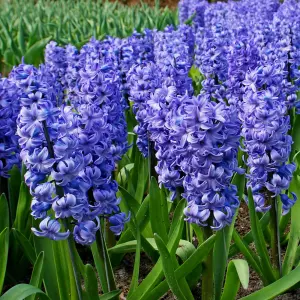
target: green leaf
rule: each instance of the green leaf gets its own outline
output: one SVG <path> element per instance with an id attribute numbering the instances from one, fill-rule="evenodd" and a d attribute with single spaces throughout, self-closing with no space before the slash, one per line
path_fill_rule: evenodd
<path id="1" fill-rule="evenodd" d="M 13 225 L 14 229 L 15 228 L 22 233 L 27 237 L 29 236 L 30 232 L 30 226 L 31 224 L 27 221 L 31 220 L 30 211 L 30 206 L 32 197 L 30 194 L 29 189 L 26 185 L 25 182 L 22 182 L 21 185 L 18 202 L 15 221 Z"/>
<path id="2" fill-rule="evenodd" d="M 192 272 L 194 269 L 199 267 L 199 264 L 204 261 L 206 257 L 210 252 L 214 244 L 216 236 L 214 235 L 209 238 L 197 248 L 195 252 L 180 266 L 175 270 L 175 275 L 177 280 L 185 277 Z M 164 281 L 158 284 L 155 288 L 150 290 L 142 299 L 145 300 L 160 299 L 168 290 L 168 284 L 165 279 Z"/>
<path id="3" fill-rule="evenodd" d="M 250 188 L 248 190 L 248 196 L 250 215 L 251 227 L 253 232 L 253 236 L 256 248 L 257 251 L 260 258 L 261 269 L 263 273 L 264 277 L 268 283 L 272 283 L 276 280 L 274 275 L 269 256 L 268 255 L 266 244 L 263 235 L 262 229 L 259 223 L 259 221 L 256 213 L 255 208 L 252 192 Z"/>
<path id="4" fill-rule="evenodd" d="M 136 216 L 137 222 L 138 225 L 141 231 L 143 231 L 149 221 L 149 194 L 144 200 L 140 206 Z M 117 241 L 117 245 L 125 243 L 131 239 L 133 238 L 133 236 L 129 228 L 122 233 L 122 234 L 118 242 Z M 120 263 L 123 256 L 124 255 L 118 255 L 114 254 L 111 252 L 110 254 L 111 260 L 114 266 L 116 266 Z M 156 260 L 156 256 L 154 260 L 155 262 Z"/>
<path id="5" fill-rule="evenodd" d="M 115 299 L 121 294 L 121 290 L 115 290 L 113 291 L 112 291 L 100 296 L 99 299 L 100 300 L 108 300 Z"/>
<path id="6" fill-rule="evenodd" d="M 164 273 L 169 286 L 171 290 L 177 299 L 182 300 L 186 300 L 186 299 L 178 283 L 176 278 L 171 256 L 165 244 L 161 238 L 157 234 L 153 234 L 158 248 L 160 253 L 160 256 L 162 260 L 162 264 Z"/>
<path id="7" fill-rule="evenodd" d="M 139 175 L 136 187 L 135 200 L 136 198 L 138 202 L 141 203 L 144 197 L 145 188 L 147 183 L 148 175 L 148 160 L 143 158 L 141 154 L 139 164 L 137 167 L 139 172 Z"/>
<path id="8" fill-rule="evenodd" d="M 182 261 L 185 261 L 195 250 L 195 248 L 193 244 L 185 240 L 180 240 L 179 243 L 178 247 L 176 250 L 176 255 L 180 257 Z M 119 244 L 109 249 L 108 250 L 110 254 L 114 253 L 126 253 L 135 252 L 136 250 L 137 244 L 137 240 L 131 240 L 133 241 L 126 242 L 122 244 Z M 148 243 L 156 250 L 158 250 L 156 244 L 154 240 L 154 238 L 147 238 Z"/>
<path id="9" fill-rule="evenodd" d="M 264 280 L 263 276 L 260 266 L 259 258 L 257 256 L 249 247 L 240 237 L 236 230 L 234 230 L 233 235 L 233 239 L 237 247 L 244 256 L 249 264 L 257 273 L 264 282 Z"/>
<path id="10" fill-rule="evenodd" d="M 273 299 L 277 296 L 282 294 L 300 281 L 300 266 L 297 267 L 297 268 L 293 270 L 287 275 L 283 277 L 271 284 L 252 294 L 242 298 L 240 299 L 244 300 L 266 300 Z"/>
<path id="11" fill-rule="evenodd" d="M 131 280 L 130 288 L 128 294 L 129 297 L 136 289 L 138 285 L 139 274 L 140 264 L 141 241 L 141 235 L 139 227 L 137 224 L 134 214 L 133 213 L 131 217 L 134 226 L 131 227 L 131 230 L 135 230 L 137 231 L 132 233 L 136 236 L 136 249 L 134 266 L 133 273 Z"/>
<path id="12" fill-rule="evenodd" d="M 150 292 L 160 281 L 163 277 L 162 263 L 161 258 L 160 258 L 147 276 L 137 288 L 135 292 L 129 297 L 128 296 L 128 300 L 138 300 L 140 299 Z M 170 251 L 171 255 L 175 253 L 178 246 L 178 244 L 183 228 L 183 218 L 182 218 L 175 230 L 173 232 L 171 236 L 168 240 L 167 249 Z"/>
<path id="13" fill-rule="evenodd" d="M 44 252 L 41 252 L 38 256 L 36 262 L 35 262 L 31 278 L 30 283 L 31 286 L 36 286 L 34 287 L 40 288 L 42 283 L 43 275 L 44 254 Z M 35 296 L 33 295 L 29 297 L 28 296 L 28 300 L 34 300 L 35 298 Z"/>
<path id="14" fill-rule="evenodd" d="M 9 209 L 7 200 L 5 194 L 3 193 L 0 197 L 0 210 L 1 214 L 0 223 L 0 232 L 2 232 L 5 228 L 9 227 Z"/>
<path id="15" fill-rule="evenodd" d="M 36 252 L 36 256 L 37 254 L 43 251 L 45 253 L 44 260 L 44 270 L 45 270 L 43 278 L 45 289 L 48 296 L 52 299 L 60 299 L 58 286 L 56 269 L 55 264 L 54 255 L 55 255 L 52 244 L 57 242 L 53 241 L 47 238 L 41 238 L 34 235 L 33 234 L 34 247 Z M 36 225 L 37 225 L 37 221 L 34 221 Z M 56 278 L 56 280 L 53 280 L 53 278 Z"/>
<path id="16" fill-rule="evenodd" d="M 3 55 L 5 64 L 6 64 L 11 67 L 12 67 L 17 64 L 17 62 L 15 54 L 11 49 L 6 49 Z"/>
<path id="17" fill-rule="evenodd" d="M 226 269 L 227 265 L 228 255 L 228 248 L 229 246 L 228 239 L 231 240 L 231 231 L 227 230 L 230 228 L 222 228 L 224 229 L 218 231 L 216 234 L 216 239 L 213 254 L 213 259 L 214 279 L 215 299 L 218 300 L 222 297 L 221 296 Z"/>
<path id="18" fill-rule="evenodd" d="M 50 298 L 43 292 L 39 289 L 35 287 L 28 284 L 19 284 L 13 287 L 9 290 L 1 297 L 0 298 L 2 300 L 22 300 L 29 296 L 37 294 L 39 294 L 39 298 L 41 299 L 45 299 L 50 300 Z"/>
<path id="19" fill-rule="evenodd" d="M 126 190 L 121 186 L 119 186 L 119 190 L 122 195 L 122 197 L 126 202 L 130 208 L 131 211 L 135 214 L 137 214 L 137 212 L 140 206 L 139 202 Z"/>
<path id="20" fill-rule="evenodd" d="M 96 242 L 94 242 L 91 246 L 91 248 L 95 264 L 97 270 L 101 285 L 103 291 L 106 293 L 111 289 L 116 289 L 113 272 L 111 264 L 106 246 L 105 242 L 102 237 L 102 235 L 99 230 L 96 234 Z M 106 267 L 107 269 L 107 274 L 108 278 L 106 278 Z M 107 265 L 105 266 L 105 260 Z"/>
<path id="21" fill-rule="evenodd" d="M 36 254 L 34 249 L 32 245 L 28 239 L 20 232 L 17 229 L 13 228 L 12 231 L 16 241 L 19 243 L 23 250 L 25 255 L 32 264 L 34 264 L 36 260 Z"/>
<path id="22" fill-rule="evenodd" d="M 68 297 L 74 297 L 74 295 L 77 295 L 76 285 L 74 275 L 70 254 L 68 246 L 68 240 L 62 240 L 60 241 L 55 241 L 52 243 L 54 259 L 55 263 L 56 271 L 56 276 L 58 284 L 60 296 L 61 299 L 68 299 Z M 66 277 L 68 280 L 66 281 Z"/>
<path id="23" fill-rule="evenodd" d="M 284 259 L 282 270 L 283 275 L 287 275 L 292 269 L 294 264 L 296 253 L 298 246 L 300 238 L 300 201 L 297 200 L 295 204 L 291 209 L 291 219 L 290 232 L 290 236 L 286 253 Z M 298 198 L 299 196 L 300 198 L 300 178 L 298 175 L 294 174 L 292 181 L 290 185 L 290 192 L 295 192 Z"/>
<path id="24" fill-rule="evenodd" d="M 122 186 L 126 186 L 125 185 L 128 179 L 127 173 L 131 173 L 129 172 L 133 169 L 134 165 L 133 163 L 130 163 L 126 165 L 119 171 L 117 178 L 117 182 Z"/>
<path id="25" fill-rule="evenodd" d="M 7 263 L 8 256 L 9 242 L 9 230 L 10 229 L 6 228 L 0 233 L 0 247 L 1 251 L 0 268 L 0 294 L 1 294 L 5 278 Z"/>
<path id="26" fill-rule="evenodd" d="M 237 210 L 230 226 L 226 227 L 216 233 L 216 240 L 214 248 L 213 258 L 214 278 L 214 282 L 215 300 L 220 300 L 225 276 L 226 268 L 228 263 L 228 259 L 229 249 L 232 238 L 234 227 L 235 221 L 239 210 Z M 237 186 L 239 199 L 242 200 L 245 184 L 245 174 L 241 175 L 236 173 L 232 181 L 233 184 Z M 238 154 L 241 155 L 241 153 Z"/>
<path id="27" fill-rule="evenodd" d="M 8 179 L 9 197 L 9 202 L 10 214 L 12 223 L 14 223 L 15 217 L 16 217 L 16 213 L 21 185 L 21 175 L 20 171 L 18 167 L 15 166 L 11 169 L 10 174 L 10 178 Z"/>
<path id="28" fill-rule="evenodd" d="M 166 223 L 168 219 L 167 201 L 165 197 L 164 198 L 162 192 L 159 188 L 156 180 L 153 176 L 151 179 L 150 192 L 150 221 L 153 233 L 157 233 L 165 242 L 168 240 L 167 229 L 168 227 Z"/>
<path id="29" fill-rule="evenodd" d="M 23 18 L 20 19 L 18 34 L 18 41 L 22 56 L 23 55 L 24 55 L 26 51 L 25 40 L 24 34 L 25 36 L 24 29 Z"/>
<path id="30" fill-rule="evenodd" d="M 241 259 L 236 259 L 229 262 L 226 277 L 224 288 L 221 300 L 235 300 L 241 283 L 244 289 L 248 289 L 249 279 L 249 269 L 248 265 L 246 261 Z"/>
<path id="31" fill-rule="evenodd" d="M 32 64 L 36 66 L 42 61 L 44 49 L 45 47 L 52 38 L 53 37 L 48 37 L 43 39 L 42 39 L 33 44 L 26 52 L 26 53 L 24 56 L 24 61 L 28 64 Z"/>
<path id="32" fill-rule="evenodd" d="M 294 116 L 296 117 L 294 125 L 292 127 L 292 132 L 293 142 L 292 146 L 291 157 L 293 157 L 300 149 L 300 138 L 298 132 L 299 127 L 300 129 L 300 116 L 298 115 Z"/>
<path id="33" fill-rule="evenodd" d="M 85 284 L 85 290 L 87 294 L 89 300 L 97 300 L 99 299 L 98 286 L 97 278 L 95 272 L 93 268 L 90 264 L 86 264 L 88 265 L 85 265 L 85 280 L 84 278 Z"/>
<path id="34" fill-rule="evenodd" d="M 168 235 L 169 237 L 171 236 L 173 232 L 176 228 L 178 224 L 178 222 L 180 222 L 183 217 L 183 215 L 182 213 L 184 209 L 186 202 L 186 200 L 185 199 L 181 199 L 177 205 L 174 211 L 174 212 L 171 225 L 169 231 Z"/>
<path id="35" fill-rule="evenodd" d="M 265 213 L 259 221 L 260 227 L 262 228 L 263 232 L 267 227 L 269 223 L 270 215 L 268 211 L 267 213 Z M 253 232 L 251 229 L 243 238 L 243 243 L 246 245 L 248 245 L 252 243 L 253 241 Z M 234 244 L 230 246 L 229 257 L 232 257 L 238 254 L 238 248 L 236 244 Z"/>
<path id="36" fill-rule="evenodd" d="M 157 261 L 158 257 L 158 253 L 154 250 L 151 244 L 142 236 L 141 235 L 141 240 L 142 246 L 144 250 L 147 254 L 154 262 Z M 134 214 L 135 214 L 134 210 L 131 205 L 135 203 L 126 200 L 130 200 L 130 197 L 127 197 L 123 199 L 126 201 L 120 203 L 120 204 L 122 211 L 127 212 L 127 215 L 130 211 Z M 135 225 L 134 225 L 132 220 L 130 220 L 128 225 L 130 229 L 132 234 L 135 234 Z M 136 235 L 135 238 L 136 240 Z"/>

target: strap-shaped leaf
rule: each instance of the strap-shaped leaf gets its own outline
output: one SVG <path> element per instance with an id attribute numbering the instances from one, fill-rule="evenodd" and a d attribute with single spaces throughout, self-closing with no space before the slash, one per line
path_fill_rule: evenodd
<path id="1" fill-rule="evenodd" d="M 249 279 L 249 269 L 248 265 L 246 261 L 241 259 L 237 259 L 229 262 L 227 270 L 226 278 L 223 292 L 221 300 L 235 300 L 241 283 L 244 289 L 248 289 Z"/>
<path id="2" fill-rule="evenodd" d="M 292 271 L 287 275 L 281 278 L 275 282 L 252 294 L 242 298 L 241 300 L 266 300 L 273 299 L 277 296 L 284 293 L 286 291 L 292 287 L 299 282 L 300 282 L 300 266 L 297 267 L 297 268 Z"/>
<path id="3" fill-rule="evenodd" d="M 2 232 L 5 228 L 9 227 L 9 209 L 8 202 L 4 193 L 0 196 L 0 210 L 1 214 L 0 223 L 0 232 Z"/>
<path id="4" fill-rule="evenodd" d="M 93 268 L 90 264 L 86 264 L 88 265 L 85 265 L 85 274 L 84 278 L 85 286 L 85 290 L 87 294 L 88 299 L 93 300 L 98 300 L 99 298 L 98 289 L 98 285 L 97 278 L 95 272 Z"/>
<path id="5" fill-rule="evenodd" d="M 91 248 L 96 267 L 100 281 L 102 289 L 105 293 L 116 289 L 114 275 L 111 264 L 106 245 L 104 237 L 102 233 L 102 229 L 100 226 L 100 230 L 97 231 L 96 236 L 96 241 L 92 244 Z"/>
<path id="6" fill-rule="evenodd" d="M 177 205 L 174 211 L 171 225 L 169 231 L 168 236 L 170 237 L 174 230 L 177 226 L 178 222 L 180 221 L 182 217 L 182 213 L 186 204 L 186 200 L 182 199 L 181 199 Z"/>
<path id="7" fill-rule="evenodd" d="M 130 209 L 133 213 L 137 214 L 137 213 L 139 209 L 140 204 L 139 203 L 135 198 L 135 197 L 131 195 L 128 191 L 121 186 L 119 186 L 119 190 L 122 195 L 122 199 L 127 203 L 130 208 Z"/>
<path id="8" fill-rule="evenodd" d="M 11 221 L 13 224 L 15 219 L 19 196 L 21 185 L 21 173 L 18 167 L 14 166 L 9 173 L 10 173 L 10 178 L 8 179 L 9 199 L 9 205 L 10 211 Z"/>
<path id="9" fill-rule="evenodd" d="M 167 201 L 165 197 L 163 197 L 163 196 L 155 178 L 153 177 L 151 178 L 150 193 L 150 219 L 152 230 L 153 233 L 157 233 L 165 242 L 168 240 L 167 230 L 168 226 L 167 227 L 168 216 Z"/>
<path id="10" fill-rule="evenodd" d="M 175 270 L 175 275 L 177 280 L 187 276 L 189 274 L 196 268 L 198 268 L 201 263 L 206 257 L 211 250 L 214 244 L 216 236 L 214 235 L 209 238 L 197 248 L 195 252 L 180 266 Z M 147 300 L 158 299 L 164 295 L 168 290 L 168 284 L 165 279 L 163 282 L 162 282 L 153 289 L 143 297 L 143 300 Z"/>
<path id="11" fill-rule="evenodd" d="M 6 271 L 8 255 L 9 243 L 9 230 L 10 229 L 6 228 L 0 233 L 0 250 L 1 248 L 0 257 L 0 294 L 1 294 L 4 282 Z"/>
<path id="12" fill-rule="evenodd" d="M 121 290 L 116 290 L 106 293 L 105 294 L 100 296 L 99 299 L 100 300 L 106 300 L 117 299 L 117 297 L 121 294 Z"/>
<path id="13" fill-rule="evenodd" d="M 232 236 L 234 228 L 235 221 L 238 213 L 238 210 L 237 210 L 230 226 L 226 227 L 216 233 L 216 240 L 214 248 L 213 258 L 214 278 L 214 284 L 215 300 L 219 300 L 221 297 L 222 290 L 227 266 L 230 243 L 232 239 Z M 242 201 L 244 191 L 245 183 L 245 175 L 236 173 L 232 181 L 233 184 L 237 186 L 239 199 Z M 239 152 L 239 159 L 241 155 L 241 152 Z"/>
<path id="14" fill-rule="evenodd" d="M 31 263 L 34 264 L 36 259 L 36 256 L 34 248 L 28 239 L 20 232 L 17 229 L 13 228 L 12 231 L 15 239 L 20 245 L 26 256 Z"/>
<path id="15" fill-rule="evenodd" d="M 171 290 L 178 300 L 186 300 L 185 296 L 181 290 L 176 278 L 175 273 L 175 272 L 172 261 L 171 256 L 165 244 L 161 238 L 156 234 L 154 234 L 154 237 L 161 256 L 163 269 L 166 279 Z"/>
<path id="16" fill-rule="evenodd" d="M 141 237 L 141 241 L 143 249 L 152 260 L 152 261 L 156 262 L 158 258 L 158 253 L 142 234 Z M 125 197 L 123 201 L 120 204 L 122 211 L 128 212 L 126 213 L 132 212 L 132 214 L 135 214 L 135 210 L 132 207 L 132 202 L 130 201 L 126 201 L 131 198 L 129 197 Z M 133 224 L 133 220 L 131 219 L 128 226 L 129 226 L 131 233 L 134 237 L 136 240 L 136 233 L 134 228 L 137 227 Z M 142 230 L 142 228 L 145 228 L 146 224 L 145 222 L 141 220 L 141 222 L 137 221 L 138 223 L 136 224 L 142 224 L 138 227 L 140 228 L 140 233 Z M 137 216 L 142 219 L 143 219 L 144 216 L 140 213 L 139 209 Z M 149 201 L 150 199 L 151 198 L 146 197 L 145 201 Z M 143 203 L 142 202 L 141 208 L 143 207 Z"/>
<path id="17" fill-rule="evenodd" d="M 193 253 L 195 250 L 195 246 L 191 243 L 185 240 L 180 240 L 179 243 L 178 247 L 176 250 L 176 255 L 180 257 L 182 261 L 184 261 L 190 257 Z M 136 252 L 137 242 L 136 240 L 133 240 L 122 244 L 119 244 L 109 249 L 108 250 L 109 254 L 116 253 L 121 253 Z M 147 238 L 146 240 L 151 244 L 154 249 L 157 250 L 157 247 L 154 238 Z"/>
<path id="18" fill-rule="evenodd" d="M 133 163 L 129 163 L 123 167 L 119 172 L 117 178 L 117 182 L 118 182 L 120 186 L 125 186 L 125 183 L 126 185 L 128 179 L 128 175 L 127 174 L 133 169 L 134 165 Z"/>
<path id="19" fill-rule="evenodd" d="M 275 275 L 274 275 L 269 256 L 268 255 L 266 244 L 263 235 L 262 229 L 259 223 L 259 222 L 258 218 L 256 214 L 252 191 L 250 187 L 248 190 L 249 209 L 250 211 L 250 216 L 251 226 L 253 233 L 254 242 L 256 247 L 256 249 L 260 257 L 260 259 L 261 269 L 268 283 L 271 283 L 275 281 Z"/>
<path id="20" fill-rule="evenodd" d="M 57 280 L 53 280 L 53 278 L 57 278 L 57 276 L 54 255 L 55 257 L 55 253 L 53 249 L 52 244 L 57 242 L 51 240 L 47 238 L 41 238 L 34 235 L 33 236 L 34 246 L 37 256 L 40 252 L 44 251 L 45 255 L 44 260 L 44 266 L 45 270 L 47 270 L 44 274 L 43 279 L 43 283 L 45 287 L 47 295 L 52 299 L 59 299 L 59 291 L 58 284 Z M 35 221 L 35 225 L 37 225 L 37 221 Z"/>
<path id="21" fill-rule="evenodd" d="M 136 184 L 136 188 L 135 197 L 139 203 L 141 203 L 144 197 L 145 188 L 147 184 L 148 174 L 148 161 L 142 157 L 142 154 L 139 163 L 138 167 L 137 165 L 138 173 L 138 179 Z"/>
<path id="22" fill-rule="evenodd" d="M 143 281 L 137 288 L 135 292 L 129 297 L 126 299 L 131 300 L 136 300 L 143 299 L 145 295 L 147 295 L 159 282 L 163 277 L 162 263 L 161 258 L 160 258 L 152 269 L 150 273 L 148 275 Z M 182 233 L 183 227 L 183 218 L 181 218 L 181 220 L 176 228 L 173 232 L 171 236 L 168 240 L 167 249 L 171 252 L 169 253 L 174 254 L 176 250 Z"/>
<path id="23" fill-rule="evenodd" d="M 19 284 L 13 287 L 9 290 L 1 297 L 0 298 L 2 300 L 22 300 L 29 296 L 33 295 L 38 294 L 40 299 L 44 299 L 49 300 L 50 298 L 42 291 L 40 289 L 28 284 Z"/>
<path id="24" fill-rule="evenodd" d="M 268 225 L 269 224 L 270 216 L 269 212 L 268 212 L 264 214 L 259 221 L 260 226 L 264 232 Z M 251 230 L 243 237 L 243 241 L 245 245 L 248 245 L 252 243 L 253 241 L 253 231 Z M 237 255 L 239 250 L 236 244 L 234 244 L 230 246 L 229 257 L 233 257 L 233 256 Z"/>
<path id="25" fill-rule="evenodd" d="M 134 214 L 132 214 L 132 221 L 134 225 L 134 228 L 132 225 L 130 229 L 135 232 L 132 233 L 136 236 L 136 246 L 135 259 L 133 273 L 132 277 L 129 291 L 128 296 L 130 296 L 136 289 L 138 285 L 139 273 L 140 264 L 141 246 L 141 235 L 139 227 L 137 224 Z"/>
<path id="26" fill-rule="evenodd" d="M 41 252 L 38 256 L 34 265 L 34 266 L 30 282 L 30 285 L 35 287 L 40 288 L 42 283 L 43 276 L 44 258 L 44 252 Z M 29 297 L 28 296 L 28 300 L 34 300 L 36 296 L 32 295 Z"/>
<path id="27" fill-rule="evenodd" d="M 30 233 L 30 225 L 27 218 L 31 218 L 30 212 L 30 208 L 32 197 L 30 194 L 29 189 L 26 185 L 24 181 L 21 184 L 17 208 L 15 221 L 13 225 L 13 227 L 17 229 L 27 237 Z"/>
<path id="28" fill-rule="evenodd" d="M 282 271 L 283 275 L 287 274 L 291 271 L 293 267 L 300 238 L 300 203 L 299 199 L 300 195 L 300 178 L 299 176 L 295 174 L 292 181 L 290 185 L 290 190 L 296 193 L 298 199 L 295 204 L 291 209 L 291 220 L 290 235 L 287 250 L 284 259 Z"/>
<path id="29" fill-rule="evenodd" d="M 260 263 L 258 257 L 240 237 L 236 230 L 234 230 L 233 235 L 233 239 L 236 245 L 240 251 L 244 256 L 249 264 L 258 274 L 263 281 L 265 281 L 264 277 L 263 279 L 263 274 L 260 267 Z"/>
<path id="30" fill-rule="evenodd" d="M 65 297 L 74 297 L 74 295 L 77 295 L 76 285 L 74 275 L 71 259 L 70 253 L 68 247 L 68 243 L 66 239 L 61 241 L 53 241 L 52 245 L 53 249 L 54 259 L 56 270 L 56 274 L 59 290 L 60 296 L 63 300 Z M 66 282 L 65 278 L 69 278 Z"/>
<path id="31" fill-rule="evenodd" d="M 45 47 L 52 38 L 53 37 L 48 37 L 43 39 L 42 39 L 33 44 L 26 52 L 24 56 L 24 59 L 27 64 L 31 64 L 38 65 L 42 59 L 43 55 L 43 52 Z"/>

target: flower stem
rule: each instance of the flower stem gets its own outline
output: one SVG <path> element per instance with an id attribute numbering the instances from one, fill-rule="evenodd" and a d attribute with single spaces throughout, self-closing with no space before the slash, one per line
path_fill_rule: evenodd
<path id="1" fill-rule="evenodd" d="M 204 264 L 204 268 L 202 278 L 202 295 L 201 299 L 204 300 L 212 300 L 214 296 L 214 292 L 213 273 L 213 248 L 208 255 Z M 204 240 L 206 240 L 211 236 L 213 235 L 213 232 L 208 223 L 208 226 L 203 227 L 203 230 Z"/>
<path id="2" fill-rule="evenodd" d="M 108 271 L 108 265 L 107 260 L 108 258 L 106 256 L 105 241 L 104 235 L 102 232 L 101 224 L 99 229 L 101 244 L 103 255 L 104 265 L 106 278 L 107 282 L 108 292 L 112 291 L 111 290 L 110 281 Z M 104 224 L 103 226 L 105 226 Z"/>
<path id="3" fill-rule="evenodd" d="M 73 272 L 75 280 L 77 293 L 79 300 L 82 300 L 81 285 L 80 281 L 80 277 L 78 273 L 76 265 L 75 258 L 74 250 L 72 246 L 72 237 L 70 234 L 67 240 L 69 251 L 70 256 L 72 265 Z M 68 223 L 66 219 L 65 220 L 64 218 L 63 223 L 67 231 L 68 227 Z"/>
<path id="4" fill-rule="evenodd" d="M 281 277 L 282 273 L 281 254 L 280 239 L 280 235 L 278 215 L 278 199 L 274 198 L 271 203 L 270 216 L 270 220 L 271 240 L 271 251 L 272 257 L 271 255 L 271 260 L 273 267 L 277 270 L 277 274 L 279 273 Z"/>

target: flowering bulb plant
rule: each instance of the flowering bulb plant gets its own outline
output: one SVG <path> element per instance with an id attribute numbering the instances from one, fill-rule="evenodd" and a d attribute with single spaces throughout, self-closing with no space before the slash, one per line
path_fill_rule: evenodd
<path id="1" fill-rule="evenodd" d="M 182 0 L 178 4 L 180 25 L 151 30 L 138 28 L 125 38 L 104 35 L 100 41 L 94 37 L 77 49 L 73 44 L 63 45 L 64 40 L 48 41 L 44 55 L 46 63 L 35 66 L 28 63 L 28 56 L 5 77 L 0 77 L 0 209 L 4 217 L 0 221 L 0 244 L 3 251 L 0 255 L 0 294 L 4 285 L 3 299 L 14 299 L 16 293 L 24 298 L 38 293 L 51 299 L 117 299 L 122 292 L 128 300 L 160 299 L 170 290 L 176 299 L 191 300 L 199 298 L 199 286 L 202 300 L 272 299 L 286 291 L 297 291 L 300 276 L 299 257 L 300 204 L 299 167 L 300 140 L 298 136 L 299 116 L 299 21 L 296 13 L 300 4 L 293 0 L 251 1 L 247 0 L 213 3 L 204 1 Z M 115 279 L 114 272 L 134 260 L 130 286 L 123 290 Z M 249 277 L 255 272 L 262 288 L 249 295 Z M 18 285 L 7 291 L 7 287 L 27 278 L 30 264 L 34 267 L 30 283 Z M 146 261 L 150 268 L 146 275 L 140 272 L 140 265 Z M 97 20 L 89 19 L 97 33 Z M 248 232 L 241 231 L 241 227 L 250 227 Z"/>

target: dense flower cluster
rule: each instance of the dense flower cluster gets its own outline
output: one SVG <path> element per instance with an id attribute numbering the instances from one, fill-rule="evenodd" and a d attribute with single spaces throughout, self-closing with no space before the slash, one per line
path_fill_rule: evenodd
<path id="1" fill-rule="evenodd" d="M 167 106 L 171 103 L 170 99 L 165 102 L 164 96 L 165 92 L 160 92 L 170 90 L 173 95 L 184 95 L 187 93 L 191 96 L 193 92 L 192 81 L 188 76 L 193 60 L 194 36 L 190 27 L 181 24 L 176 31 L 173 27 L 168 27 L 162 32 L 156 32 L 154 35 L 154 63 L 145 61 L 132 67 L 127 77 L 128 82 L 130 86 L 130 100 L 134 103 L 133 107 L 138 123 L 134 131 L 138 134 L 137 145 L 144 156 L 148 156 L 149 152 L 148 146 L 149 144 L 149 130 L 152 136 L 157 135 L 157 131 L 164 130 L 164 115 L 168 110 Z M 160 124 L 154 123 L 156 118 L 160 119 Z M 157 139 L 153 137 L 153 141 Z M 155 131 L 154 135 L 151 133 Z"/>
<path id="2" fill-rule="evenodd" d="M 22 64 L 13 69 L 9 79 L 19 88 L 21 109 L 18 119 L 18 127 L 19 143 L 22 150 L 20 155 L 27 169 L 25 180 L 33 196 L 32 207 L 32 214 L 35 218 L 44 219 L 40 225 L 40 231 L 33 229 L 35 234 L 41 236 L 47 236 L 53 239 L 63 239 L 69 236 L 71 227 L 66 226 L 66 232 L 60 233 L 61 224 L 56 220 L 52 220 L 49 214 L 51 208 L 56 219 L 63 219 L 72 218 L 75 223 L 73 234 L 75 241 L 82 244 L 91 244 L 95 239 L 95 234 L 100 225 L 98 216 L 109 216 L 114 233 L 119 234 L 128 220 L 121 212 L 119 216 L 119 200 L 115 197 L 118 187 L 116 182 L 111 179 L 116 163 L 127 150 L 126 127 L 125 116 L 121 104 L 119 80 L 110 57 L 105 51 L 97 52 L 101 46 L 100 42 L 93 40 L 86 47 L 89 51 L 78 54 L 72 46 L 67 47 L 67 56 L 70 63 L 64 73 L 53 72 L 53 62 L 57 62 L 55 54 L 63 52 L 61 48 L 51 44 L 47 50 L 51 63 L 41 66 L 37 69 L 33 66 Z M 67 78 L 66 83 L 70 85 L 71 101 L 71 105 L 62 104 L 61 90 L 57 89 L 57 82 L 61 83 L 62 78 Z M 77 67 L 79 75 L 73 76 L 74 71 Z M 72 71 L 71 63 L 76 63 Z"/>
<path id="3" fill-rule="evenodd" d="M 204 26 L 204 13 L 207 6 L 208 2 L 204 0 L 199 1 L 195 0 L 180 0 L 178 4 L 179 16 L 179 20 L 180 24 L 182 24 L 188 20 L 189 18 L 193 17 L 193 25 L 195 29 Z"/>
<path id="4" fill-rule="evenodd" d="M 16 120 L 18 115 L 19 109 L 19 90 L 12 80 L 5 78 L 0 78 L 0 177 L 7 177 L 10 175 L 8 173 L 14 165 L 19 166 L 19 151 L 18 140 L 16 134 Z"/>
<path id="5" fill-rule="evenodd" d="M 254 190 L 254 198 L 257 211 L 266 211 L 269 207 L 270 203 L 266 203 L 266 198 L 269 192 L 272 196 L 280 195 L 283 203 L 283 211 L 287 212 L 294 203 L 296 198 L 290 199 L 283 193 L 289 186 L 295 166 L 294 164 L 287 164 L 291 150 L 292 138 L 287 134 L 290 127 L 290 121 L 287 115 L 287 106 L 285 102 L 286 95 L 281 87 L 284 75 L 281 63 L 276 66 L 269 64 L 254 70 L 247 74 L 244 83 L 246 87 L 240 115 L 243 122 L 242 136 L 244 137 L 244 142 L 245 150 L 248 154 L 247 165 L 249 166 L 248 185 Z"/>
<path id="6" fill-rule="evenodd" d="M 108 37 L 106 40 L 107 44 L 112 48 L 114 52 L 117 57 L 117 69 L 118 69 L 121 82 L 121 86 L 122 104 L 124 108 L 128 108 L 128 99 L 130 91 L 130 86 L 127 78 L 129 70 L 135 65 L 149 62 L 153 62 L 154 58 L 153 31 L 145 29 L 143 33 L 139 33 L 135 31 L 132 35 L 127 38 L 121 39 Z"/>
<path id="7" fill-rule="evenodd" d="M 180 25 L 176 31 L 172 26 L 168 27 L 163 32 L 157 32 L 154 37 L 154 52 L 155 62 L 160 70 L 162 77 L 163 84 L 167 86 L 172 86 L 176 87 L 177 92 L 179 95 L 183 95 L 187 92 L 191 96 L 193 92 L 192 81 L 188 75 L 193 62 L 194 46 L 194 36 L 191 27 L 184 25 Z"/>
<path id="8" fill-rule="evenodd" d="M 64 97 L 64 90 L 67 88 L 65 76 L 67 67 L 68 67 L 68 63 L 66 57 L 66 49 L 62 47 L 57 46 L 57 42 L 52 41 L 46 46 L 45 53 L 45 67 L 49 73 L 48 77 L 52 76 L 52 86 L 55 87 L 55 93 L 59 101 L 57 104 L 58 106 L 62 104 Z M 49 78 L 44 81 L 50 82 Z"/>
<path id="9" fill-rule="evenodd" d="M 157 66 L 154 63 L 150 62 L 149 63 L 141 64 L 135 66 L 131 69 L 127 78 L 128 82 L 130 85 L 130 95 L 129 100 L 133 102 L 133 111 L 139 124 L 134 128 L 136 134 L 138 135 L 137 140 L 137 145 L 142 154 L 147 157 L 149 153 L 149 143 L 148 124 L 147 120 L 148 114 L 148 102 L 151 96 L 161 85 L 161 75 Z"/>
<path id="10" fill-rule="evenodd" d="M 219 229 L 231 223 L 235 211 L 239 204 L 236 192 L 236 187 L 230 184 L 234 172 L 240 171 L 237 164 L 237 155 L 239 144 L 239 124 L 236 120 L 236 112 L 234 107 L 227 107 L 225 103 L 218 103 L 210 101 L 203 95 L 201 95 L 197 97 L 190 98 L 186 96 L 180 99 L 180 104 L 177 109 L 173 110 L 169 120 L 170 138 L 173 144 L 173 149 L 176 153 L 176 163 L 178 166 L 178 174 L 183 177 L 184 196 L 188 201 L 188 207 L 184 210 L 188 221 L 204 226 L 208 224 L 214 229 Z"/>

